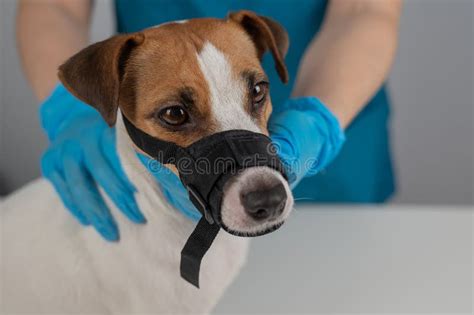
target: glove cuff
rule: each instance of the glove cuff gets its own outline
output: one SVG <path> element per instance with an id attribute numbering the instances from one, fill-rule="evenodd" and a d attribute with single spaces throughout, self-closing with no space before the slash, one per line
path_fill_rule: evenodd
<path id="1" fill-rule="evenodd" d="M 42 127 L 45 131 L 50 141 L 54 140 L 59 132 L 66 126 L 69 120 L 78 116 L 99 115 L 92 107 L 82 102 L 76 98 L 60 83 L 58 83 L 51 93 L 42 104 L 39 109 L 40 123 Z"/>

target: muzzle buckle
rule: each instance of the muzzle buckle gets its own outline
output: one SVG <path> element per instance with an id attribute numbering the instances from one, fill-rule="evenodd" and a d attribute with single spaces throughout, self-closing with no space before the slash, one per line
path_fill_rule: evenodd
<path id="1" fill-rule="evenodd" d="M 209 207 L 206 204 L 202 197 L 200 195 L 191 185 L 187 185 L 186 188 L 188 192 L 198 203 L 206 220 L 210 225 L 214 224 L 214 218 L 213 220 L 212 215 L 209 211 Z"/>

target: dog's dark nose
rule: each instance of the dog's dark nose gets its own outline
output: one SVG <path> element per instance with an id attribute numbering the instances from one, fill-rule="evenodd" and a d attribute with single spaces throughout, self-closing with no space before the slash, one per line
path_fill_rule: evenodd
<path id="1" fill-rule="evenodd" d="M 255 220 L 262 220 L 276 217 L 282 213 L 286 204 L 287 196 L 285 189 L 282 183 L 280 183 L 269 189 L 262 189 L 249 192 L 241 196 L 241 202 L 247 214 Z"/>

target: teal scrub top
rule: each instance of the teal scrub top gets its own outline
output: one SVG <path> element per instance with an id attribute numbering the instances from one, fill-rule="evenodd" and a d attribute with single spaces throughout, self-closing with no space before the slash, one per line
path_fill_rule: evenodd
<path id="1" fill-rule="evenodd" d="M 288 32 L 290 40 L 290 47 L 285 60 L 291 78 L 286 86 L 280 82 L 269 53 L 264 56 L 263 65 L 270 80 L 272 104 L 276 107 L 290 97 L 300 61 L 307 46 L 320 28 L 327 6 L 327 0 L 158 0 L 116 0 L 115 6 L 118 32 L 134 32 L 169 21 L 205 17 L 223 18 L 231 11 L 246 9 L 272 18 L 282 24 Z M 346 142 L 337 158 L 324 170 L 318 174 L 304 179 L 293 191 L 297 202 L 333 202 L 340 203 L 355 202 L 359 203 L 382 202 L 392 195 L 394 188 L 394 179 L 390 154 L 389 137 L 389 102 L 386 89 L 384 86 L 365 107 L 346 130 Z"/>

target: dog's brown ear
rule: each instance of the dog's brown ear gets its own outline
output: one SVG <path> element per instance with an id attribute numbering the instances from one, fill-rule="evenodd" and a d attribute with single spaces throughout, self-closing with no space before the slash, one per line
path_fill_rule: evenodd
<path id="1" fill-rule="evenodd" d="M 287 32 L 280 24 L 273 20 L 264 16 L 260 16 L 251 11 L 241 10 L 243 11 L 234 12 L 229 14 L 228 18 L 240 24 L 252 39 L 256 47 L 260 59 L 267 50 L 270 50 L 275 62 L 276 69 L 283 83 L 287 83 L 289 78 L 287 69 L 284 60 L 286 54 L 289 46 L 289 40 Z"/>
<path id="2" fill-rule="evenodd" d="M 58 76 L 63 85 L 75 96 L 82 101 L 96 108 L 100 113 L 109 125 L 113 125 L 116 121 L 118 106 L 120 85 L 125 73 L 125 69 L 128 59 L 134 48 L 142 43 L 144 39 L 144 35 L 140 33 L 133 34 L 118 35 L 106 40 L 91 45 L 76 54 L 59 67 Z"/>

